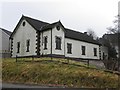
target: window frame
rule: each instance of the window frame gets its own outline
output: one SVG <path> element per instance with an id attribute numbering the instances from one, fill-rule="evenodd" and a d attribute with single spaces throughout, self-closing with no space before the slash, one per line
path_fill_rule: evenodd
<path id="1" fill-rule="evenodd" d="M 20 53 L 20 42 L 17 42 L 17 53 Z"/>
<path id="2" fill-rule="evenodd" d="M 26 52 L 29 52 L 30 50 L 30 39 L 27 39 L 26 42 Z"/>
<path id="3" fill-rule="evenodd" d="M 44 36 L 44 50 L 48 49 L 47 48 L 48 38 L 47 36 Z"/>
<path id="4" fill-rule="evenodd" d="M 72 43 L 67 43 L 67 52 L 68 54 L 72 54 Z"/>
<path id="5" fill-rule="evenodd" d="M 60 29 L 60 26 L 58 25 L 57 24 L 56 28 L 59 32 Z"/>
<path id="6" fill-rule="evenodd" d="M 57 36 L 55 38 L 56 48 L 54 49 L 58 50 L 61 50 L 62 38 Z"/>
<path id="7" fill-rule="evenodd" d="M 26 24 L 26 23 L 24 20 L 22 24 L 23 26 L 23 28 Z"/>
<path id="8" fill-rule="evenodd" d="M 93 48 L 93 50 L 94 56 L 97 56 L 97 48 Z"/>
<path id="9" fill-rule="evenodd" d="M 81 45 L 83 46 L 81 46 L 82 54 L 82 55 L 86 55 L 86 46 Z"/>

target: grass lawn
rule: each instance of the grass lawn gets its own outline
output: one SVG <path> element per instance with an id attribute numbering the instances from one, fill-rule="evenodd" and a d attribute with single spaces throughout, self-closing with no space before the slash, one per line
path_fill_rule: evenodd
<path id="1" fill-rule="evenodd" d="M 0 57 L 0 72 L 2 72 L 2 67 L 1 69 L 2 65 L 2 59 Z M 2 73 L 0 73 L 0 84 L 2 81 Z"/>
<path id="2" fill-rule="evenodd" d="M 32 84 L 45 85 L 51 85 L 60 86 L 71 87 L 76 88 L 74 87 L 85 88 L 94 88 L 92 87 L 101 88 L 117 88 L 118 84 L 118 77 L 116 74 L 112 74 L 108 72 L 103 72 L 105 71 L 94 69 L 93 67 L 95 66 L 90 66 L 89 68 L 85 65 L 83 63 L 72 61 L 70 59 L 69 64 L 65 64 L 69 61 L 62 59 L 53 59 L 51 62 L 50 58 L 41 58 L 43 59 L 38 58 L 33 61 L 30 60 L 32 59 L 25 59 L 28 61 L 32 61 L 30 62 L 25 62 L 20 60 L 26 60 L 24 59 L 19 60 L 19 62 L 15 62 L 15 59 L 3 59 L 2 66 L 2 78 L 3 82 L 18 83 Z M 37 61 L 39 62 L 34 62 Z"/>

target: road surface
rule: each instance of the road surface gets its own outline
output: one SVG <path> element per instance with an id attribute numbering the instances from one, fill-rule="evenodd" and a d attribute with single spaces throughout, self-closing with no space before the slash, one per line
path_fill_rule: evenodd
<path id="1" fill-rule="evenodd" d="M 14 90 L 18 89 L 17 90 L 23 89 L 22 90 L 24 89 L 27 90 L 25 89 L 30 90 L 35 90 L 33 89 L 37 90 L 35 89 L 41 90 L 43 90 L 43 88 L 46 90 L 47 88 L 51 89 L 50 88 L 54 89 L 52 88 L 65 88 L 61 86 L 54 87 L 56 86 L 45 86 L 41 85 L 40 87 L 40 85 L 36 85 L 26 84 L 20 84 L 6 83 L 2 83 L 2 86 L 3 90 L 5 89 L 6 90 L 6 88 L 9 89 L 14 89 L 12 90 L 16 89 Z M 40 88 L 41 88 L 42 89 L 40 89 Z"/>

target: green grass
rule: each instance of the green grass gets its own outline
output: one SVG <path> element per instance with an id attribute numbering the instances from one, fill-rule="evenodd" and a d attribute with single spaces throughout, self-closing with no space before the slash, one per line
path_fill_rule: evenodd
<path id="1" fill-rule="evenodd" d="M 0 57 L 0 72 L 2 72 L 2 59 Z M 0 84 L 2 81 L 2 73 L 0 73 Z"/>
<path id="2" fill-rule="evenodd" d="M 82 63 L 77 62 L 69 60 L 69 64 L 65 64 L 67 63 L 67 60 L 61 59 L 53 59 L 53 61 L 50 60 L 50 58 L 44 58 L 40 59 L 38 58 L 33 61 L 29 62 L 24 62 L 20 60 L 17 60 L 20 62 L 15 62 L 15 59 L 7 59 L 3 60 L 2 67 L 2 76 L 3 82 L 20 83 L 32 84 L 47 85 L 51 84 L 52 85 L 57 85 L 68 87 L 88 87 L 93 88 L 91 87 L 104 88 L 108 87 L 111 88 L 116 88 L 118 84 L 118 76 L 115 74 L 113 74 L 92 68 L 91 69 L 91 65 L 88 69 L 87 65 L 85 65 Z M 40 61 L 38 62 L 33 62 L 35 61 Z M 32 60 L 30 59 L 25 59 L 28 60 Z"/>

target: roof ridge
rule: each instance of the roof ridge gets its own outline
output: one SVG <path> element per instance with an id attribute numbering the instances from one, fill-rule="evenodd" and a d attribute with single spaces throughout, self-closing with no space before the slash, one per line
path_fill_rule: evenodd
<path id="1" fill-rule="evenodd" d="M 6 34 L 11 35 L 12 32 L 7 30 L 3 28 L 0 28 L 0 29 L 6 33 Z"/>
<path id="2" fill-rule="evenodd" d="M 28 20 L 28 22 L 34 29 L 39 30 L 40 30 L 43 25 L 49 24 L 49 23 L 42 21 L 41 21 L 37 19 L 32 18 L 27 16 L 22 16 L 27 22 Z"/>
<path id="3" fill-rule="evenodd" d="M 70 30 L 77 33 L 80 33 L 89 37 L 91 37 L 89 35 L 82 32 L 70 29 L 66 28 L 64 29 Z M 94 40 L 94 39 L 93 38 L 93 40 Z M 95 39 L 95 41 L 96 41 L 96 40 Z"/>
<path id="4" fill-rule="evenodd" d="M 74 32 L 83 34 L 85 34 L 79 31 L 74 30 L 66 28 L 64 29 L 70 30 Z"/>
<path id="5" fill-rule="evenodd" d="M 66 28 L 64 29 L 68 30 L 66 34 L 66 37 L 70 38 L 77 39 L 88 42 L 96 44 L 100 44 L 99 43 L 98 41 L 93 39 L 93 38 L 88 35 L 78 31 L 73 30 Z"/>
<path id="6" fill-rule="evenodd" d="M 38 19 L 27 16 L 25 16 L 23 15 L 24 18 L 27 18 L 37 21 L 48 24 L 50 24 L 50 23 L 42 21 Z"/>

